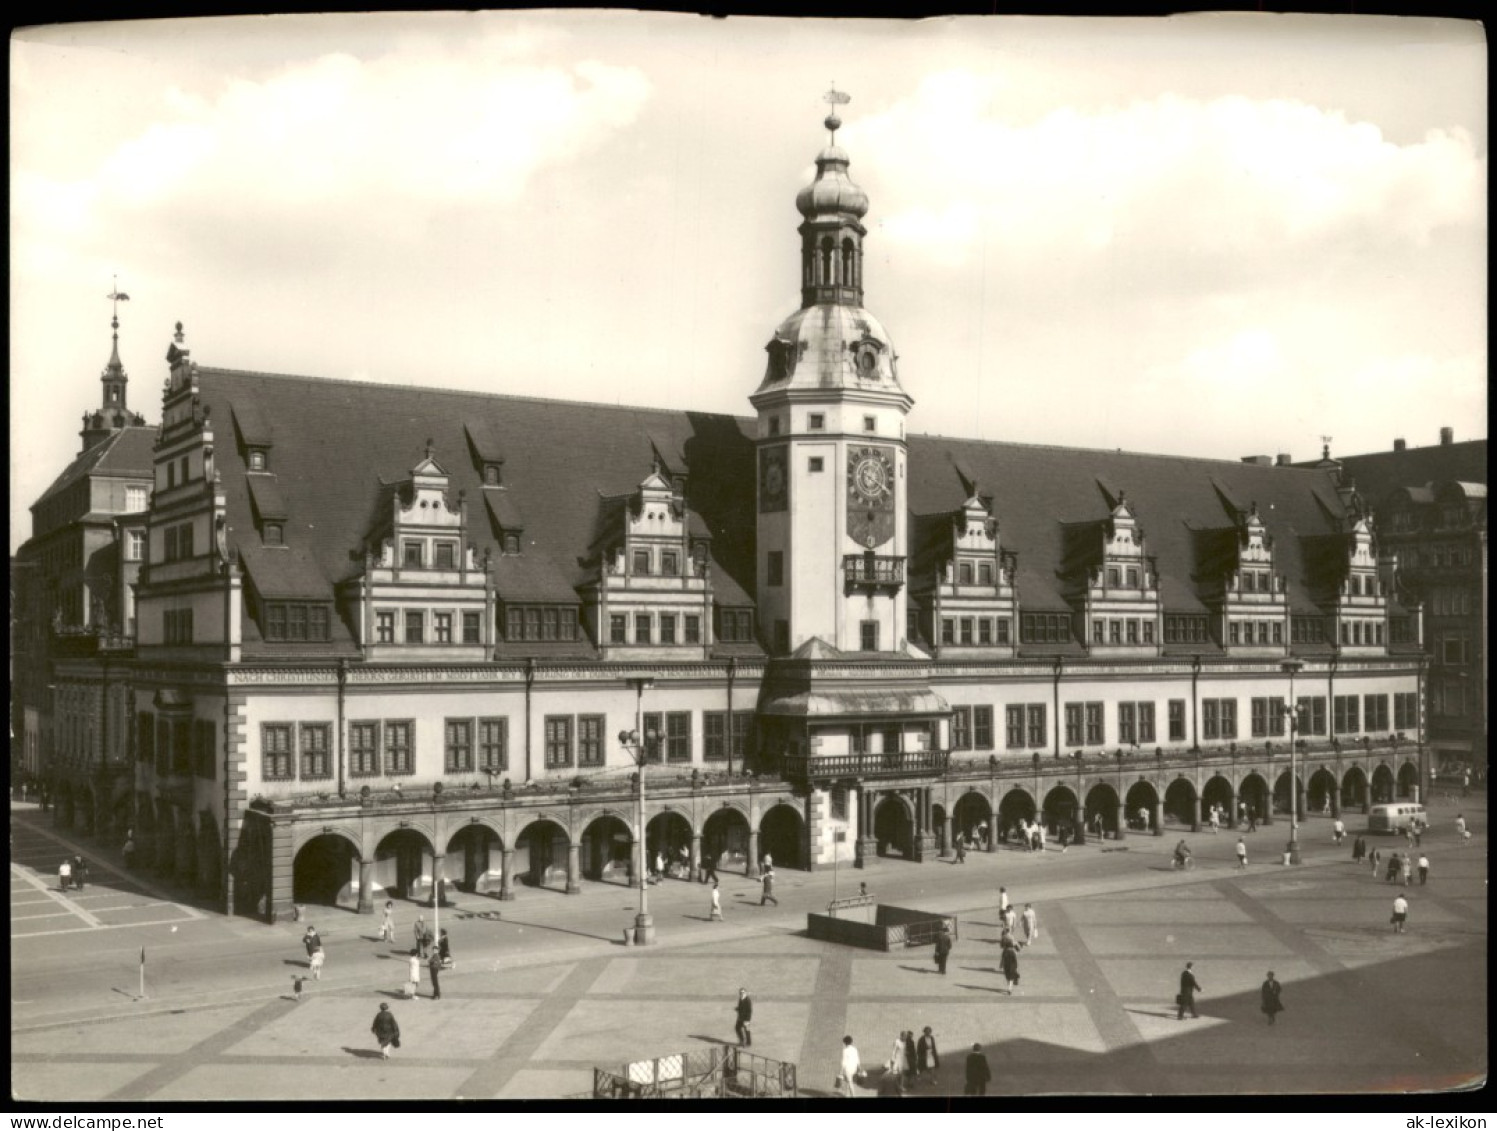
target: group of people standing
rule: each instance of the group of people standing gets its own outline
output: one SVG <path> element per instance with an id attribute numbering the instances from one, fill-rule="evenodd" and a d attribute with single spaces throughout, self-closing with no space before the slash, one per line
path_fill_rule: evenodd
<path id="1" fill-rule="evenodd" d="M 88 877 L 88 864 L 80 854 L 72 858 L 64 858 L 59 866 L 58 873 L 60 890 L 65 892 L 73 888 L 82 891 L 86 885 Z"/>

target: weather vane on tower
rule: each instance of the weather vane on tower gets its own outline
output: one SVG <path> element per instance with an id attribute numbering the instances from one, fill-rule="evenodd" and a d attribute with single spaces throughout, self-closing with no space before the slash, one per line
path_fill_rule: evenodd
<path id="1" fill-rule="evenodd" d="M 122 301 L 129 301 L 131 296 L 120 291 L 117 285 L 117 276 L 113 276 L 114 283 L 111 294 L 105 297 L 112 302 L 112 325 L 117 331 L 118 327 L 118 304 Z"/>
<path id="2" fill-rule="evenodd" d="M 844 92 L 839 92 L 835 87 L 834 79 L 828 92 L 823 96 L 823 100 L 831 105 L 832 109 L 823 123 L 832 135 L 832 144 L 835 144 L 835 132 L 842 124 L 841 120 L 837 115 L 836 106 L 848 104 L 851 99 L 850 95 Z"/>

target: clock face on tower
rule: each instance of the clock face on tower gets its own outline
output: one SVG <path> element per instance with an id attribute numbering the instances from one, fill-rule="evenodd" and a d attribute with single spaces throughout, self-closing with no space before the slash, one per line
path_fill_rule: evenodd
<path id="1" fill-rule="evenodd" d="M 895 513 L 895 474 L 894 451 L 890 446 L 870 446 L 853 447 L 848 453 L 847 470 L 847 529 L 850 537 L 866 549 L 872 549 L 889 541 L 894 537 Z"/>

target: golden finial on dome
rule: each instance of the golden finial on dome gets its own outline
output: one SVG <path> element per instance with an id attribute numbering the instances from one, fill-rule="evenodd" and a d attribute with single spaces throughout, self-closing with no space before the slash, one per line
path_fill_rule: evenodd
<path id="1" fill-rule="evenodd" d="M 824 125 L 832 135 L 831 144 L 835 144 L 835 133 L 842 123 L 836 112 L 836 106 L 850 103 L 850 95 L 846 93 L 837 91 L 833 80 L 832 86 L 823 97 L 824 101 L 832 105 L 832 109 L 824 121 Z"/>

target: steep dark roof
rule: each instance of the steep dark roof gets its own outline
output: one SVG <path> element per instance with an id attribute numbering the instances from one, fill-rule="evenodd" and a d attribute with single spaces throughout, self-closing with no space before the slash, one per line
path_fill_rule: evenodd
<path id="1" fill-rule="evenodd" d="M 450 492 L 467 491 L 472 542 L 499 555 L 487 509 L 471 506 L 482 496 L 482 451 L 505 453 L 504 496 L 525 515 L 523 567 L 502 566 L 517 590 L 550 598 L 595 576 L 597 539 L 619 517 L 617 500 L 633 495 L 656 455 L 687 463 L 689 502 L 711 540 L 714 585 L 720 604 L 748 602 L 754 589 L 754 422 L 731 416 L 305 378 L 204 368 L 199 371 L 201 396 L 218 420 L 231 403 L 253 403 L 275 433 L 274 467 L 287 516 L 287 544 L 302 551 L 330 586 L 360 570 L 359 548 L 390 498 L 388 485 L 406 479 L 430 437 L 434 455 L 451 474 Z M 1323 591 L 1327 579 L 1312 577 L 1303 541 L 1341 534 L 1342 509 L 1329 471 L 1224 461 L 911 435 L 908 508 L 920 517 L 911 549 L 924 569 L 943 518 L 961 507 L 974 479 L 991 495 L 1004 550 L 1019 553 L 1018 590 L 1025 610 L 1065 611 L 1065 529 L 1088 523 L 1093 538 L 1119 494 L 1125 491 L 1160 573 L 1165 604 L 1171 611 L 1199 611 L 1202 550 L 1236 529 L 1234 507 L 1256 504 L 1275 545 L 1276 567 L 1288 577 L 1295 611 L 1315 611 L 1308 593 Z M 233 537 L 242 550 L 258 542 L 241 454 L 219 448 Z M 553 581 L 534 576 L 549 567 Z"/>
<path id="2" fill-rule="evenodd" d="M 1353 476 L 1357 490 L 1374 506 L 1381 504 L 1391 491 L 1400 486 L 1424 487 L 1433 482 L 1450 479 L 1483 484 L 1487 483 L 1487 440 L 1481 439 L 1449 444 L 1340 457 L 1344 469 Z"/>
<path id="3" fill-rule="evenodd" d="M 90 475 L 151 478 L 154 470 L 153 450 L 158 430 L 153 427 L 130 426 L 114 432 L 76 457 L 32 505 L 32 510 Z"/>

